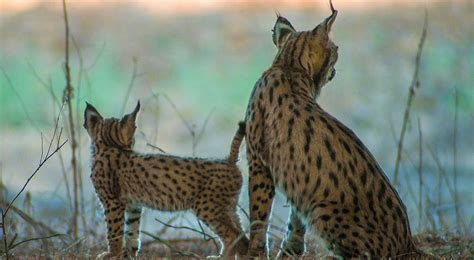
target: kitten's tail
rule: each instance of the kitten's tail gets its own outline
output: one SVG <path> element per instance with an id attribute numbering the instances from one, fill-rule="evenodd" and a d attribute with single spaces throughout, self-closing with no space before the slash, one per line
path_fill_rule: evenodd
<path id="1" fill-rule="evenodd" d="M 240 144 L 241 146 L 242 141 L 245 136 L 246 132 L 245 131 L 246 126 L 245 122 L 241 121 L 239 123 L 239 127 L 233 139 L 229 156 L 227 160 L 229 165 L 235 165 L 238 159 Z"/>

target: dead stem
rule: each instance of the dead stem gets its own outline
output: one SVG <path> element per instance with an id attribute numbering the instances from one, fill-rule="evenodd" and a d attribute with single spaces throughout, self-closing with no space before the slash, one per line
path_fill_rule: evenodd
<path id="1" fill-rule="evenodd" d="M 425 13 L 424 23 L 422 33 L 418 47 L 415 62 L 415 69 L 412 81 L 409 90 L 409 94 L 404 114 L 402 126 L 399 139 L 396 159 L 395 164 L 394 177 L 393 182 L 395 186 L 399 185 L 398 177 L 399 173 L 399 165 L 401 160 L 401 156 L 403 148 L 403 143 L 407 125 L 409 120 L 409 116 L 411 105 L 416 93 L 416 89 L 420 86 L 418 75 L 422 51 L 426 36 L 427 32 L 427 21 L 428 23 L 427 13 Z"/>
<path id="2" fill-rule="evenodd" d="M 458 195 L 458 188 L 457 181 L 458 183 L 457 162 L 457 128 L 458 114 L 459 98 L 458 91 L 456 87 L 454 87 L 454 111 L 453 134 L 452 146 L 453 158 L 453 174 L 454 196 L 454 200 L 456 219 L 457 225 L 460 232 L 461 230 L 461 234 L 466 232 L 467 229 L 464 222 L 461 212 L 460 207 L 460 203 Z"/>
<path id="3" fill-rule="evenodd" d="M 133 88 L 135 80 L 139 75 L 137 71 L 137 65 L 138 61 L 137 58 L 133 58 L 133 70 L 131 78 L 125 95 L 124 100 L 122 104 L 122 108 L 120 114 L 124 114 L 125 108 L 129 98 L 132 87 Z"/>
<path id="4" fill-rule="evenodd" d="M 3 240 L 4 244 L 4 252 L 7 260 L 9 257 L 9 249 L 11 249 L 7 242 L 8 238 L 8 233 L 6 230 L 6 224 L 5 220 L 9 211 L 12 207 L 14 203 L 23 192 L 26 188 L 29 183 L 32 179 L 39 171 L 48 160 L 53 156 L 66 144 L 68 140 L 62 142 L 60 141 L 62 134 L 62 128 L 58 131 L 59 120 L 62 108 L 58 115 L 56 121 L 54 130 L 53 135 L 50 141 L 46 152 L 44 151 L 43 138 L 41 134 L 41 148 L 40 159 L 37 167 L 30 176 L 24 184 L 20 190 L 15 196 L 8 204 L 5 209 L 1 212 Z M 52 145 L 57 137 L 56 145 L 54 149 L 52 149 Z M 14 243 L 16 236 L 11 241 L 11 245 Z"/>
<path id="5" fill-rule="evenodd" d="M 418 126 L 418 134 L 419 138 L 418 149 L 418 166 L 419 186 L 418 199 L 419 199 L 418 203 L 419 221 L 418 226 L 419 224 L 419 230 L 422 228 L 423 212 L 422 202 L 423 198 L 422 187 L 423 189 L 423 137 L 421 127 L 420 117 L 417 118 Z"/>
<path id="6" fill-rule="evenodd" d="M 69 29 L 68 17 L 67 13 L 66 0 L 63 0 L 63 8 L 65 31 L 65 70 L 66 86 L 64 90 L 63 97 L 63 102 L 67 103 L 68 113 L 68 119 L 70 134 L 71 142 L 71 163 L 73 178 L 73 191 L 74 203 L 71 226 L 72 225 L 73 236 L 76 240 L 78 237 L 78 226 L 77 219 L 79 215 L 79 201 L 78 190 L 79 186 L 77 161 L 77 157 L 76 153 L 77 149 L 77 144 L 72 105 L 73 91 L 73 87 L 71 82 L 71 78 L 69 62 L 69 40 L 70 36 Z"/>

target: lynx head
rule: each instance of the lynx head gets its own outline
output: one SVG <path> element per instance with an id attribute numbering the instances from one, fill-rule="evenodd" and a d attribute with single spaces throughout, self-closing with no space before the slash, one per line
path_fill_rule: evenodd
<path id="1" fill-rule="evenodd" d="M 84 113 L 84 127 L 87 131 L 91 139 L 92 143 L 96 146 L 104 146 L 113 147 L 121 149 L 131 149 L 134 142 L 134 135 L 136 127 L 135 123 L 138 112 L 140 108 L 140 102 L 138 102 L 135 108 L 131 113 L 124 116 L 120 119 L 114 118 L 108 118 L 104 119 L 94 107 L 88 103 Z"/>
<path id="2" fill-rule="evenodd" d="M 311 77 L 315 85 L 317 95 L 322 87 L 335 76 L 335 71 L 334 66 L 337 60 L 338 56 L 337 52 L 338 48 L 331 40 L 329 36 L 332 26 L 336 18 L 338 11 L 334 9 L 331 1 L 330 3 L 332 14 L 313 29 L 309 31 L 296 31 L 291 23 L 285 18 L 277 14 L 277 20 L 273 29 L 273 42 L 279 50 L 273 63 L 280 65 L 303 70 Z"/>

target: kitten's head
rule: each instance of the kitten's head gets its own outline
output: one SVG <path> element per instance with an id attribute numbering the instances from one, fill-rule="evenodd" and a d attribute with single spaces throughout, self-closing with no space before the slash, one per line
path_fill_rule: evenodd
<path id="1" fill-rule="evenodd" d="M 313 29 L 309 31 L 296 31 L 290 22 L 285 18 L 277 14 L 277 20 L 274 26 L 272 38 L 274 43 L 278 49 L 278 53 L 273 64 L 277 63 L 286 66 L 301 69 L 305 71 L 312 78 L 318 93 L 323 86 L 335 76 L 335 71 L 334 66 L 337 60 L 338 56 L 337 52 L 338 48 L 331 40 L 329 36 L 332 26 L 336 18 L 338 11 L 334 9 L 332 3 L 330 3 L 332 14 Z"/>
<path id="2" fill-rule="evenodd" d="M 138 111 L 140 110 L 140 102 L 138 102 L 134 110 L 129 114 L 124 115 L 121 119 L 113 118 L 108 118 L 104 119 L 97 110 L 97 109 L 88 103 L 84 113 L 84 127 L 87 131 L 94 145 L 101 145 L 123 149 L 131 149 L 134 143 L 134 135 L 136 127 L 135 123 Z"/>

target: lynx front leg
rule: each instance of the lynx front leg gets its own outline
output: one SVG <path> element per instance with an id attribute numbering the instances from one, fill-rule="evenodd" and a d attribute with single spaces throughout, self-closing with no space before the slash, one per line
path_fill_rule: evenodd
<path id="1" fill-rule="evenodd" d="M 266 252 L 266 234 L 268 227 L 268 221 L 271 211 L 272 204 L 275 193 L 275 189 L 270 170 L 261 163 L 256 156 L 249 153 L 248 157 L 249 165 L 249 181 L 250 227 L 250 235 L 249 256 L 264 256 Z"/>
<path id="2" fill-rule="evenodd" d="M 136 257 L 140 248 L 140 220 L 142 211 L 142 207 L 127 206 L 126 211 L 126 219 L 125 223 L 127 228 L 126 229 L 126 244 L 127 256 L 132 257 Z"/>
<path id="3" fill-rule="evenodd" d="M 104 258 L 118 257 L 122 257 L 123 251 L 123 240 L 124 220 L 125 206 L 119 201 L 112 200 L 114 201 L 103 201 L 103 204 L 107 228 L 108 252 L 100 256 Z"/>
<path id="4" fill-rule="evenodd" d="M 292 256 L 302 256 L 305 251 L 305 243 L 304 238 L 306 230 L 304 225 L 298 215 L 295 208 L 292 208 L 290 214 L 288 222 L 288 228 L 287 233 L 281 247 L 282 247 L 283 251 L 278 254 L 282 256 L 285 254 Z"/>

